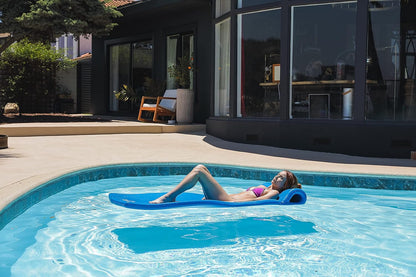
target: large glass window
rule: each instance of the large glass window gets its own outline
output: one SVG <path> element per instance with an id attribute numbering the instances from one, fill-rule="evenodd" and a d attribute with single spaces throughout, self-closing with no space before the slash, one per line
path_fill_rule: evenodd
<path id="1" fill-rule="evenodd" d="M 129 78 L 130 56 L 130 44 L 124 44 L 120 45 L 110 46 L 110 68 L 109 66 L 110 74 L 110 88 L 109 97 L 110 105 L 109 107 L 110 111 L 119 111 L 119 102 L 114 95 L 114 91 L 119 91 L 123 84 L 129 84 Z"/>
<path id="2" fill-rule="evenodd" d="M 146 77 L 151 78 L 152 77 L 153 57 L 153 46 L 151 41 L 144 42 L 132 43 L 132 80 L 131 80 L 133 88 L 138 95 L 144 95 L 145 93 L 143 85 Z"/>
<path id="3" fill-rule="evenodd" d="M 191 60 L 195 56 L 194 51 L 194 34 L 177 34 L 175 35 L 171 35 L 167 37 L 167 79 L 167 89 L 173 89 L 177 88 L 174 77 L 169 74 L 169 68 L 177 63 L 180 57 L 187 57 Z M 193 88 L 193 70 L 190 73 L 190 88 Z"/>
<path id="4" fill-rule="evenodd" d="M 135 112 L 138 108 L 131 103 L 121 102 L 117 100 L 114 94 L 115 91 L 119 91 L 123 85 L 126 85 L 134 91 L 139 98 L 144 94 L 144 87 L 143 85 L 146 77 L 152 78 L 153 56 L 153 45 L 151 41 L 144 41 L 111 46 L 109 49 L 109 62 L 110 60 L 109 73 L 110 77 L 109 106 L 109 111 L 131 112 Z"/>
<path id="5" fill-rule="evenodd" d="M 416 1 L 386 0 L 388 1 L 369 1 L 368 42 L 367 75 L 367 96 L 366 115 L 367 119 L 388 120 L 416 120 L 416 73 L 415 69 L 416 49 Z"/>
<path id="6" fill-rule="evenodd" d="M 230 116 L 230 19 L 227 19 L 215 25 L 215 72 L 214 115 L 217 116 Z"/>
<path id="7" fill-rule="evenodd" d="M 73 35 L 69 34 L 65 35 L 60 36 L 62 37 L 57 38 L 55 43 L 52 43 L 52 47 L 53 47 L 58 51 L 62 52 L 65 56 L 71 59 L 76 58 L 78 55 L 78 45 L 76 40 L 75 40 Z"/>
<path id="8" fill-rule="evenodd" d="M 218 17 L 230 11 L 231 9 L 231 0 L 216 0 L 216 17 Z"/>
<path id="9" fill-rule="evenodd" d="M 280 93 L 279 89 L 280 79 L 280 29 L 281 13 L 280 9 L 244 14 L 238 16 L 238 49 L 237 100 L 237 116 L 248 117 L 274 117 L 279 115 L 280 101 Z"/>
<path id="10" fill-rule="evenodd" d="M 291 79 L 291 117 L 296 118 L 313 118 L 352 119 L 352 100 L 355 81 L 355 41 L 357 5 L 355 1 L 347 2 L 315 5 L 299 6 L 292 7 L 292 26 Z"/>

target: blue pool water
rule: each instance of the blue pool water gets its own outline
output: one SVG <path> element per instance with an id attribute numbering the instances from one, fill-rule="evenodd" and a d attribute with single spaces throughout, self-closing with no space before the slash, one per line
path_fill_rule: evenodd
<path id="1" fill-rule="evenodd" d="M 308 199 L 305 205 L 287 206 L 264 206 L 229 208 L 201 208 L 195 207 L 156 211 L 127 209 L 111 204 L 108 200 L 109 192 L 132 193 L 165 192 L 179 182 L 183 176 L 136 176 L 105 179 L 85 182 L 53 195 L 28 209 L 5 226 L 0 232 L 0 276 L 262 276 L 416 276 L 416 191 L 373 190 L 314 186 L 304 186 Z M 218 177 L 219 181 L 229 193 L 236 193 L 249 186 L 260 184 L 264 181 Z M 197 186 L 192 192 L 202 192 Z"/>

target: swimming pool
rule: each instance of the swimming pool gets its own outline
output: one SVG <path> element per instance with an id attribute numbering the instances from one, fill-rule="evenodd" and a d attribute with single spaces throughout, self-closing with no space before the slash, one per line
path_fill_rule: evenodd
<path id="1" fill-rule="evenodd" d="M 170 210 L 148 211 L 131 210 L 113 205 L 108 200 L 108 193 L 113 192 L 141 193 L 146 192 L 164 192 L 176 184 L 193 165 L 187 164 L 147 165 L 122 165 L 87 170 L 68 175 L 47 184 L 33 195 L 25 195 L 26 203 L 14 204 L 14 211 L 51 194 L 48 198 L 29 208 L 24 213 L 10 221 L 0 232 L 0 276 L 26 276 L 35 275 L 48 276 L 63 275 L 120 276 L 189 275 L 193 276 L 222 275 L 264 276 L 277 274 L 285 276 L 352 276 L 414 276 L 416 272 L 416 192 L 399 190 L 376 190 L 317 186 L 306 179 L 324 180 L 322 184 L 329 184 L 328 178 L 336 185 L 335 175 L 296 172 L 305 186 L 308 197 L 307 205 L 293 206 L 266 206 L 231 208 L 183 208 Z M 261 183 L 276 171 L 212 165 L 208 167 L 231 194 L 247 187 Z M 413 186 L 413 178 L 403 178 L 402 185 Z M 388 181 L 367 181 L 370 185 L 394 183 Z M 366 176 L 338 176 L 342 179 L 366 178 Z M 70 187 L 55 195 L 56 186 Z M 354 186 L 354 181 L 347 181 L 347 186 Z M 197 193 L 201 188 L 193 188 Z"/>

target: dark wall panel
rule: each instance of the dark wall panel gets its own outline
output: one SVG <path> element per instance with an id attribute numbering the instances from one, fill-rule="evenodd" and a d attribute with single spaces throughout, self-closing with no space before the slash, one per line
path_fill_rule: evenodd
<path id="1" fill-rule="evenodd" d="M 267 145 L 279 147 L 296 149 L 338 153 L 363 156 L 382 157 L 409 158 L 410 152 L 416 150 L 416 128 L 406 124 L 402 124 L 395 122 L 358 122 L 332 121 L 328 122 L 316 121 L 304 121 L 290 120 L 286 121 L 244 120 L 239 120 L 211 118 L 207 120 L 207 133 L 223 139 L 236 142 Z"/>

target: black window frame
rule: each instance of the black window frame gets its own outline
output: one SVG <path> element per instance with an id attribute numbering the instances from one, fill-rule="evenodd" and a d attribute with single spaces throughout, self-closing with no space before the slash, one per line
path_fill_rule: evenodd
<path id="1" fill-rule="evenodd" d="M 231 42 L 230 49 L 230 60 L 231 66 L 230 79 L 230 118 L 235 119 L 237 118 L 237 40 L 237 15 L 247 13 L 277 8 L 281 8 L 281 66 L 280 91 L 281 95 L 280 110 L 280 117 L 268 119 L 259 117 L 258 119 L 265 120 L 290 120 L 311 121 L 308 119 L 294 119 L 290 118 L 290 67 L 292 7 L 295 6 L 322 4 L 341 3 L 349 0 L 336 0 L 332 1 L 324 0 L 282 0 L 278 2 L 240 8 L 237 8 L 237 0 L 231 0 L 231 10 L 217 18 L 215 15 L 217 1 L 214 0 L 212 7 L 212 37 L 214 42 L 216 24 L 230 17 L 231 28 L 230 33 Z M 352 114 L 353 112 L 353 121 L 365 121 L 365 115 L 366 69 L 368 21 L 368 10 L 369 0 L 356 0 L 357 4 L 356 33 L 355 72 L 355 81 Z M 215 52 L 212 56 L 212 64 L 215 64 Z M 212 93 L 211 103 L 214 103 L 214 93 Z M 214 107 L 211 104 L 211 114 L 213 114 Z M 337 119 L 324 119 L 330 121 L 337 121 Z M 212 77 L 212 88 L 215 81 Z M 243 118 L 241 120 L 248 120 Z"/>

